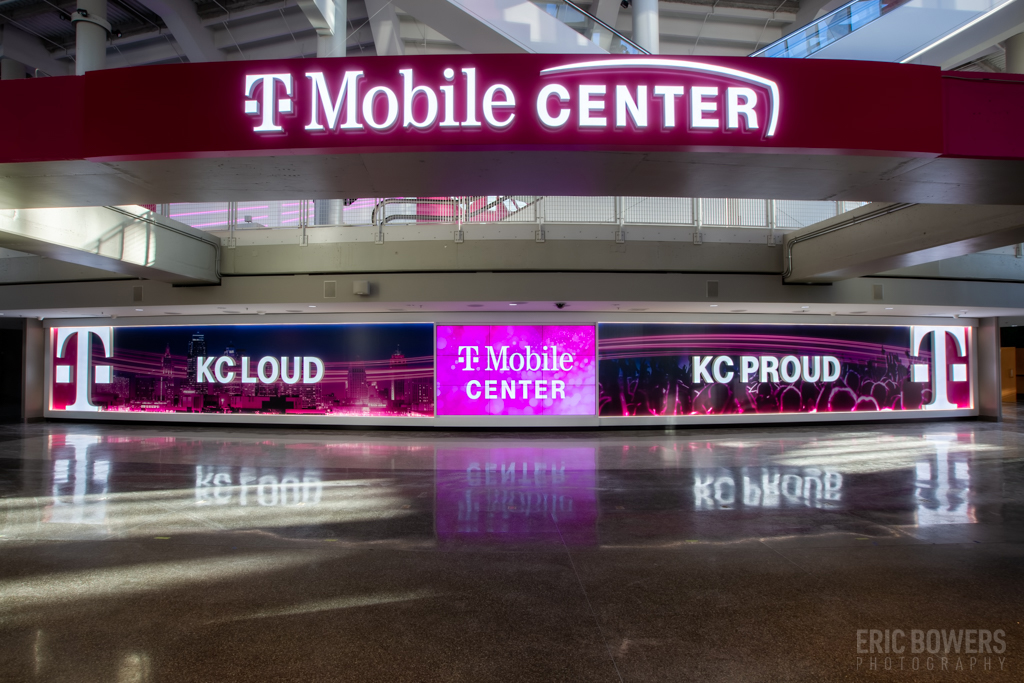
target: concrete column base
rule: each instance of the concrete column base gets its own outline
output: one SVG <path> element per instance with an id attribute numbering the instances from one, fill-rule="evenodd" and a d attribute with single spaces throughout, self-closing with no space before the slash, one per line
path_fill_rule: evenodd
<path id="1" fill-rule="evenodd" d="M 978 395 L 976 399 L 979 409 L 979 418 L 997 422 L 1002 422 L 1001 367 L 1000 331 L 999 318 L 982 318 L 979 324 L 976 343 L 978 364 Z"/>

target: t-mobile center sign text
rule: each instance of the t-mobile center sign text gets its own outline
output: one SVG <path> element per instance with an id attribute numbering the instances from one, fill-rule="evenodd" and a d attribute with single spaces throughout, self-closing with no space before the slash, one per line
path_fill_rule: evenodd
<path id="1" fill-rule="evenodd" d="M 595 409 L 595 329 L 589 325 L 439 325 L 436 332 L 437 374 L 437 415 L 591 415 Z"/>

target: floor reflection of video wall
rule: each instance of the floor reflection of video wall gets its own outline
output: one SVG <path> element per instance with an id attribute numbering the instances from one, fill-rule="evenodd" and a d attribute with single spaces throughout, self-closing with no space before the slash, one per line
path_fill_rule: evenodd
<path id="1" fill-rule="evenodd" d="M 921 341 L 914 349 L 914 328 L 907 326 L 716 324 L 607 324 L 599 325 L 599 416 L 604 417 L 874 412 L 918 410 L 944 403 L 947 409 L 972 408 L 968 328 L 916 328 Z M 943 338 L 945 363 L 933 363 L 933 338 Z"/>
<path id="2" fill-rule="evenodd" d="M 591 447 L 563 447 L 547 445 L 527 447 L 505 445 L 501 446 L 472 446 L 438 448 L 436 452 L 436 506 L 435 528 L 438 538 L 506 541 L 545 541 L 576 544 L 596 544 L 597 509 L 595 448 Z"/>
<path id="3" fill-rule="evenodd" d="M 60 540 L 73 527 L 119 538 L 175 532 L 200 520 L 211 530 L 264 529 L 281 538 L 351 538 L 362 542 L 401 537 L 446 544 L 615 546 L 660 545 L 839 533 L 876 534 L 893 525 L 906 528 L 976 523 L 1002 510 L 1002 499 L 976 495 L 986 485 L 983 468 L 971 467 L 978 455 L 995 447 L 976 441 L 972 430 L 899 435 L 862 430 L 832 437 L 822 431 L 804 437 L 706 440 L 668 439 L 642 442 L 575 437 L 518 444 L 482 438 L 402 441 L 298 438 L 283 432 L 276 438 L 225 437 L 215 441 L 193 436 L 93 432 L 49 434 L 41 443 L 48 465 L 24 514 L 38 516 L 31 522 L 8 528 L 9 539 Z M 139 527 L 140 509 L 151 521 Z"/>

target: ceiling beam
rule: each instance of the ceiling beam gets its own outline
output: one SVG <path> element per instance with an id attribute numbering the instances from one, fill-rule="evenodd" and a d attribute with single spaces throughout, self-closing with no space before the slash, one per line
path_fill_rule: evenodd
<path id="1" fill-rule="evenodd" d="M 214 43 L 213 33 L 203 25 L 196 11 L 195 3 L 190 0 L 138 0 L 147 8 L 161 17 L 190 62 L 206 62 L 223 60 L 223 54 Z"/>
<path id="2" fill-rule="evenodd" d="M 295 39 L 310 33 L 314 29 L 301 11 L 293 10 L 285 13 L 277 12 L 244 22 L 232 23 L 214 31 L 214 42 L 217 48 L 229 54 L 237 51 L 236 46 L 241 47 L 247 53 L 246 46 L 261 43 L 275 39 L 287 38 L 287 44 L 293 44 Z M 287 56 L 297 56 L 294 48 Z M 246 54 L 245 59 L 252 59 Z"/>
<path id="3" fill-rule="evenodd" d="M 40 39 L 21 30 L 10 24 L 0 25 L 0 58 L 6 58 L 15 60 L 33 69 L 39 69 L 49 75 L 54 76 L 68 75 L 73 72 L 73 64 L 59 60 L 57 55 L 52 55 L 46 48 Z"/>
<path id="4" fill-rule="evenodd" d="M 402 40 L 399 19 L 391 0 L 365 0 L 367 10 L 376 48 L 377 56 L 395 56 L 404 55 L 404 44 Z"/>

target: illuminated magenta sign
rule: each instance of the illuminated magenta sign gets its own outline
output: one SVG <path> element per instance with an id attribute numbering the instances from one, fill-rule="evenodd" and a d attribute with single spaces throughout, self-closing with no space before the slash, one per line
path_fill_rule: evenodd
<path id="1" fill-rule="evenodd" d="M 541 151 L 594 150 L 776 151 L 784 153 L 935 155 L 943 153 L 943 81 L 937 68 L 908 65 L 847 61 L 651 56 L 614 56 L 473 54 L 224 62 L 104 70 L 74 79 L 0 86 L 31 109 L 11 114 L 11 126 L 31 127 L 51 118 L 44 109 L 31 108 L 32 102 L 60 101 L 72 108 L 63 116 L 80 122 L 69 130 L 89 130 L 84 139 L 61 130 L 61 138 L 29 136 L 31 143 L 13 140 L 0 151 L 0 161 L 82 158 L 107 161 L 264 155 L 505 150 Z M 118 117 L 86 103 L 111 101 L 120 93 L 150 88 L 156 77 L 165 91 L 188 92 L 172 109 L 147 112 L 145 119 Z M 444 178 L 450 184 L 460 177 L 458 164 Z"/>
<path id="2" fill-rule="evenodd" d="M 594 415 L 596 408 L 596 333 L 593 325 L 438 325 L 436 331 L 437 415 L 494 415 L 511 416 Z"/>
<path id="3" fill-rule="evenodd" d="M 724 65 L 686 60 L 658 58 L 621 58 L 580 61 L 540 69 L 528 88 L 467 66 L 459 69 L 406 68 L 371 79 L 359 67 L 329 74 L 314 65 L 297 81 L 291 73 L 247 74 L 243 87 L 245 113 L 253 117 L 255 133 L 283 134 L 283 118 L 303 112 L 308 121 L 303 129 L 312 133 L 338 133 L 357 136 L 372 131 L 435 129 L 468 132 L 485 129 L 495 132 L 509 130 L 518 118 L 532 119 L 546 131 L 653 131 L 661 133 L 722 131 L 771 138 L 778 128 L 782 98 L 778 84 L 769 78 Z"/>

